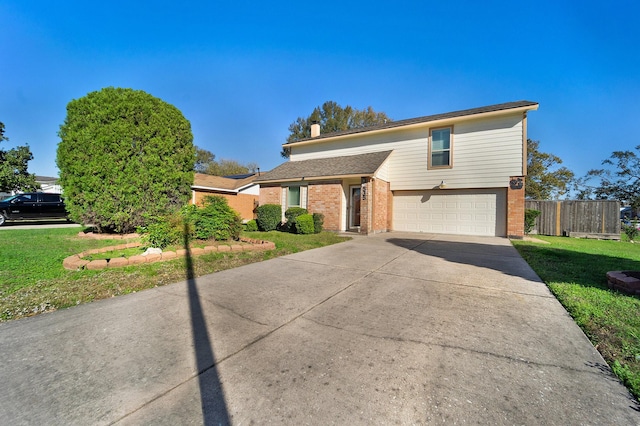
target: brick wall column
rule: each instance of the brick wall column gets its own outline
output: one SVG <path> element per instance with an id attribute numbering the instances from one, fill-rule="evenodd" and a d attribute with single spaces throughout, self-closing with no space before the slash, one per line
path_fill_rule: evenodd
<path id="1" fill-rule="evenodd" d="M 525 200 L 525 176 L 511 176 L 507 192 L 507 238 L 523 239 L 524 235 L 524 222 Z"/>
<path id="2" fill-rule="evenodd" d="M 391 197 L 390 184 L 384 180 L 378 179 L 373 179 L 373 189 L 374 189 L 372 202 L 373 208 L 373 232 L 386 232 L 390 230 L 390 216 L 391 210 L 389 207 L 389 198 Z"/>
<path id="3" fill-rule="evenodd" d="M 365 182 L 361 183 L 361 201 L 360 232 L 362 234 L 369 234 L 373 232 L 373 204 L 374 192 L 371 178 L 366 178 Z"/>

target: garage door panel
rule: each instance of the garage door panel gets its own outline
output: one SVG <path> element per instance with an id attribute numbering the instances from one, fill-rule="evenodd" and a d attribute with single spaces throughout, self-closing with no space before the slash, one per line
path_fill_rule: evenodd
<path id="1" fill-rule="evenodd" d="M 393 220 L 394 224 L 393 229 L 400 231 L 444 233 L 452 234 L 502 236 L 506 235 L 506 189 L 489 189 L 487 190 L 438 190 L 416 191 L 398 191 L 394 192 Z"/>

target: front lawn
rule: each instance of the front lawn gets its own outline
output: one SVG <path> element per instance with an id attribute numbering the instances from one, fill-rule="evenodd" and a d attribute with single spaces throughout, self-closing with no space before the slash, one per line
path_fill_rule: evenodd
<path id="1" fill-rule="evenodd" d="M 590 339 L 621 380 L 627 385 L 636 398 L 640 398 L 640 298 L 608 289 L 607 285 L 606 272 L 617 270 L 640 270 L 640 244 L 616 241 L 605 241 L 556 237 L 536 236 L 550 244 L 521 241 L 513 241 L 514 245 L 523 257 L 549 287 L 552 292 Z"/>
<path id="2" fill-rule="evenodd" d="M 0 234 L 2 241 L 0 248 L 0 321 L 5 321 L 105 298 L 181 281 L 187 277 L 186 263 L 184 258 L 169 261 L 93 271 L 89 270 L 71 271 L 63 269 L 62 262 L 66 257 L 91 249 L 121 244 L 123 240 L 95 240 L 77 237 L 78 228 L 60 228 L 62 229 L 2 230 Z M 328 232 L 309 235 L 297 235 L 273 231 L 269 232 L 252 232 L 244 234 L 251 238 L 273 241 L 276 245 L 276 250 L 214 253 L 197 256 L 192 259 L 193 271 L 196 277 L 222 270 L 344 241 L 348 239 Z"/>

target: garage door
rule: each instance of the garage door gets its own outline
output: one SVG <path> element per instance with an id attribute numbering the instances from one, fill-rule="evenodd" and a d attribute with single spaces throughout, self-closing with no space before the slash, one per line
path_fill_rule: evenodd
<path id="1" fill-rule="evenodd" d="M 417 191 L 395 191 L 393 195 L 393 230 L 400 231 L 440 233 L 468 235 L 499 236 L 506 236 L 506 189 L 490 189 L 488 190 L 439 190 Z"/>

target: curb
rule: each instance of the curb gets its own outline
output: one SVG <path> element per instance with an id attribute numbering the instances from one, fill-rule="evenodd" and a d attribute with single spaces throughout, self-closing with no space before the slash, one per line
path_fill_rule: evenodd
<path id="1" fill-rule="evenodd" d="M 179 249 L 175 251 L 168 251 L 161 254 L 150 254 L 146 256 L 138 255 L 132 256 L 128 258 L 121 257 L 108 259 L 102 259 L 89 261 L 84 259 L 85 256 L 130 248 L 141 247 L 143 243 L 128 243 L 119 245 L 90 250 L 74 255 L 68 257 L 63 260 L 63 267 L 68 270 L 96 270 L 119 267 L 177 259 L 186 256 L 187 249 Z M 219 252 L 234 252 L 249 251 L 272 250 L 276 248 L 275 243 L 267 241 L 242 238 L 239 240 L 249 245 L 232 244 L 228 245 L 224 244 L 216 246 L 206 246 L 203 248 L 190 248 L 191 256 L 198 256 L 204 254 Z"/>

